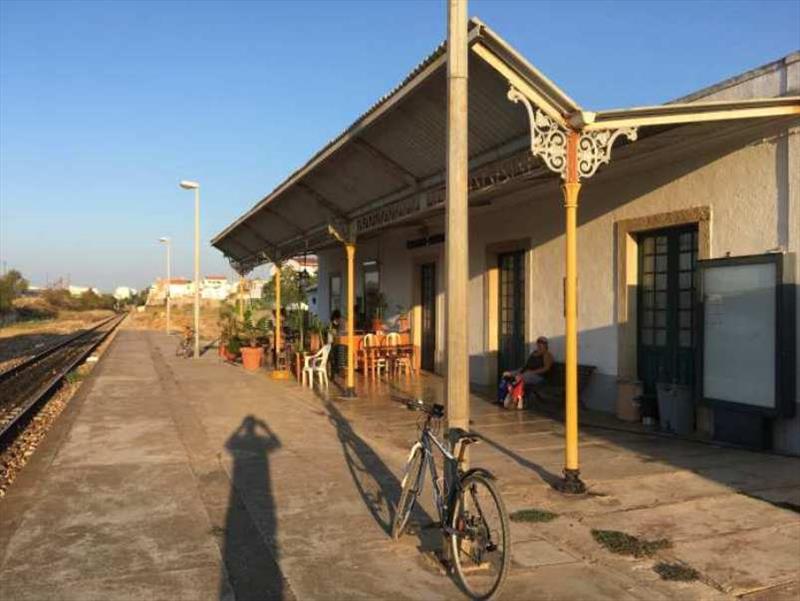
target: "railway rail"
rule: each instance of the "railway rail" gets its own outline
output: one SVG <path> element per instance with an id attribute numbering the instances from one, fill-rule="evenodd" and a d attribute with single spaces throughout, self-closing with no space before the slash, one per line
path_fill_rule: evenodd
<path id="1" fill-rule="evenodd" d="M 73 369 L 89 355 L 122 321 L 127 315 L 115 315 L 90 328 L 46 349 L 5 371 L 0 374 L 0 438 L 4 435 L 36 406 L 38 402 L 54 389 L 57 384 Z"/>

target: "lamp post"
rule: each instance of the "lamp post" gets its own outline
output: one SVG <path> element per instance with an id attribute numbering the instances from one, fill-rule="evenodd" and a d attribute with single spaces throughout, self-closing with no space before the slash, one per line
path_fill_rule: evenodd
<path id="1" fill-rule="evenodd" d="M 200 236 L 199 213 L 200 208 L 199 183 L 188 180 L 182 180 L 179 184 L 181 188 L 188 190 L 194 190 L 195 202 L 194 252 L 194 280 L 195 284 L 194 295 L 194 329 L 195 333 L 194 344 L 194 358 L 198 359 L 200 355 Z"/>
<path id="2" fill-rule="evenodd" d="M 165 291 L 166 307 L 166 332 L 169 336 L 171 329 L 171 305 L 170 294 L 171 272 L 171 241 L 169 237 L 161 237 L 158 241 L 166 245 L 166 287 Z"/>

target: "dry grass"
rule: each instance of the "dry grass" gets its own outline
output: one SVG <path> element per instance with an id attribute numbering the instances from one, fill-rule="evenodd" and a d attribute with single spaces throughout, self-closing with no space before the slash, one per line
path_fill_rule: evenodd
<path id="1" fill-rule="evenodd" d="M 652 556 L 656 551 L 671 547 L 672 543 L 667 539 L 661 539 L 650 541 L 639 538 L 619 531 L 609 530 L 601 530 L 593 529 L 591 533 L 594 539 L 609 551 L 616 554 L 632 556 L 639 558 Z"/>
<path id="2" fill-rule="evenodd" d="M 166 309 L 162 306 L 148 306 L 142 311 L 134 311 L 126 323 L 125 328 L 164 331 L 166 327 Z M 218 320 L 219 306 L 207 305 L 203 304 L 200 314 L 201 334 L 202 339 L 211 340 L 216 339 L 220 333 Z M 192 327 L 193 323 L 193 308 L 191 304 L 182 304 L 171 308 L 171 331 L 180 332 L 187 326 Z"/>
<path id="3" fill-rule="evenodd" d="M 698 580 L 700 576 L 698 571 L 690 567 L 680 563 L 672 563 L 660 562 L 652 568 L 664 580 L 686 582 Z"/>
<path id="4" fill-rule="evenodd" d="M 549 522 L 557 518 L 558 514 L 544 510 L 534 508 L 515 511 L 510 516 L 510 521 L 521 522 L 536 523 Z"/>
<path id="5" fill-rule="evenodd" d="M 99 310 L 88 311 L 64 311 L 54 312 L 55 317 L 47 319 L 21 322 L 0 328 L 0 371 L 7 369 L 66 337 L 71 334 L 97 323 L 113 315 L 113 311 Z M 44 311 L 40 299 L 32 299 L 40 301 L 39 306 Z"/>

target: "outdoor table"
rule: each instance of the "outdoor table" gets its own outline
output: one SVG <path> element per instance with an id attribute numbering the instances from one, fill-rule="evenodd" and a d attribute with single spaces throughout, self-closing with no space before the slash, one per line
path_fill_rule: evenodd
<path id="1" fill-rule="evenodd" d="M 368 365 L 374 363 L 375 359 L 383 357 L 390 361 L 396 356 L 407 356 L 411 358 L 412 373 L 415 369 L 415 345 L 411 344 L 399 344 L 393 345 L 382 343 L 378 345 L 363 347 L 367 360 L 367 370 L 369 370 Z"/>

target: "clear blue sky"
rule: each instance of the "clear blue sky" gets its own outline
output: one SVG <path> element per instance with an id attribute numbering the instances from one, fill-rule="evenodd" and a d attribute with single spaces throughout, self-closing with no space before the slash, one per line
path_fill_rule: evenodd
<path id="1" fill-rule="evenodd" d="M 165 234 L 174 238 L 174 274 L 191 274 L 192 195 L 176 187 L 180 178 L 196 178 L 202 183 L 203 272 L 231 273 L 221 255 L 207 244 L 211 237 L 253 204 L 392 87 L 445 37 L 445 0 L 349 2 L 14 2 L 0 0 L 0 259 L 23 271 L 34 283 L 70 274 L 72 282 L 110 288 L 118 284 L 141 287 L 163 272 L 163 251 L 155 240 Z M 587 109 L 661 103 L 788 54 L 800 47 L 800 2 L 508 2 L 472 0 L 469 13 L 483 19 Z"/>

